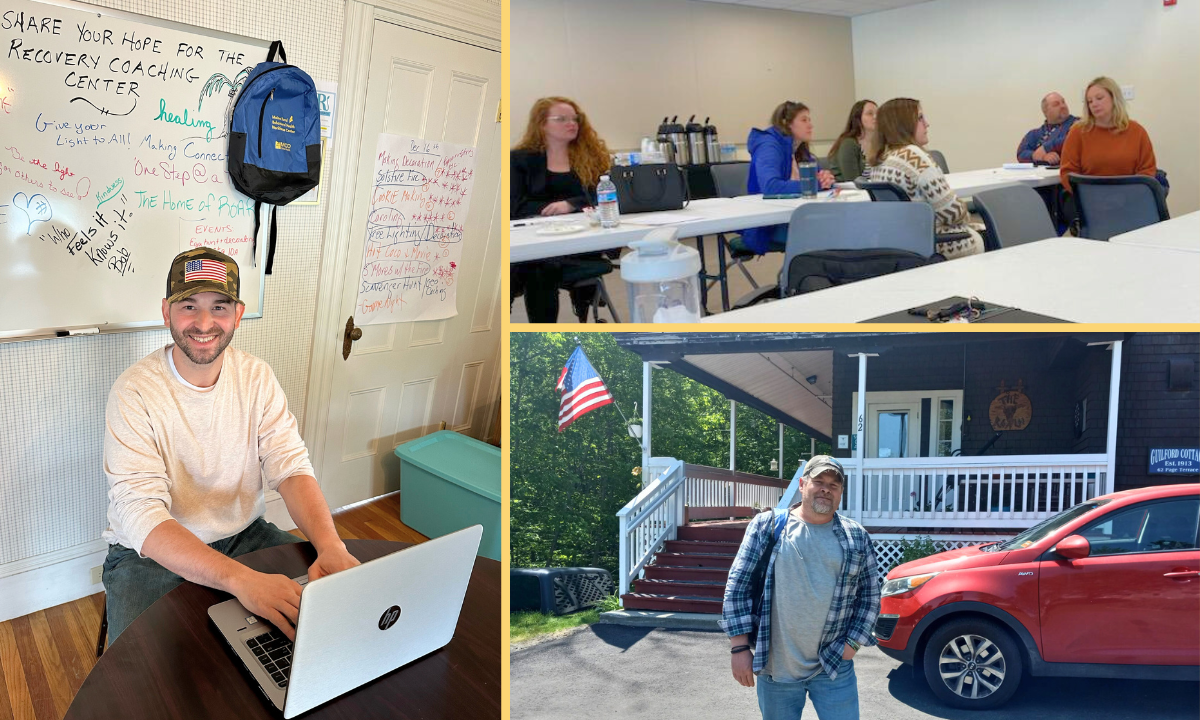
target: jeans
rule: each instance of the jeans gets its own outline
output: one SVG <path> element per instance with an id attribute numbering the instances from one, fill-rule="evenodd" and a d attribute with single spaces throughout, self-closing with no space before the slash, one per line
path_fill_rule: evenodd
<path id="1" fill-rule="evenodd" d="M 119 544 L 110 546 L 103 568 L 103 583 L 106 593 L 106 608 L 108 623 L 108 641 L 110 645 L 137 617 L 157 600 L 185 581 L 150 558 L 141 558 L 136 551 Z M 304 542 L 301 538 L 288 533 L 259 517 L 240 533 L 208 544 L 214 549 L 231 558 L 258 550 L 285 544 Z"/>
<path id="2" fill-rule="evenodd" d="M 757 694 L 763 720 L 800 720 L 805 705 L 806 697 L 810 695 L 819 720 L 859 720 L 857 681 L 852 660 L 842 660 L 838 668 L 838 678 L 832 681 L 824 671 L 809 679 L 795 682 L 772 682 L 766 674 L 757 677 Z"/>

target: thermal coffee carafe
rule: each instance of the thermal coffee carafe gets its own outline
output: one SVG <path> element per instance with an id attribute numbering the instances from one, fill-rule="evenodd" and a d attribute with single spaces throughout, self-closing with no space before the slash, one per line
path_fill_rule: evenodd
<path id="1" fill-rule="evenodd" d="M 696 164 L 704 164 L 708 162 L 707 154 L 707 150 L 704 126 L 695 122 L 695 114 L 689 120 L 686 129 L 691 163 Z"/>
<path id="2" fill-rule="evenodd" d="M 707 152 L 707 158 L 709 163 L 716 163 L 722 160 L 719 143 L 717 129 L 714 125 L 710 124 L 711 117 L 706 117 L 704 130 Z"/>
<path id="3" fill-rule="evenodd" d="M 684 127 L 677 123 L 678 115 L 669 120 L 665 117 L 658 131 L 658 139 L 664 150 L 667 163 L 674 163 L 682 165 L 690 164 L 690 156 L 687 137 Z"/>

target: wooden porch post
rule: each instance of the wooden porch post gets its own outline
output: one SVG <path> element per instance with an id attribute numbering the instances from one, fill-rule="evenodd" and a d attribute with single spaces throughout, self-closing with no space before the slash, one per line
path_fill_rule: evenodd
<path id="1" fill-rule="evenodd" d="M 730 464 L 729 469 L 736 472 L 736 410 L 737 404 L 735 400 L 730 400 Z"/>
<path id="2" fill-rule="evenodd" d="M 784 441 L 784 426 L 782 423 L 778 423 L 779 434 L 778 455 L 779 453 L 778 464 L 778 477 L 782 480 L 784 472 L 784 453 L 783 449 Z"/>
<path id="3" fill-rule="evenodd" d="M 642 486 L 644 487 L 653 480 L 648 473 L 651 457 L 651 434 L 652 422 L 651 405 L 652 391 L 651 377 L 652 367 L 650 362 L 643 362 L 643 412 L 642 435 Z"/>
<path id="4" fill-rule="evenodd" d="M 857 486 L 850 489 L 854 494 L 850 508 L 853 518 L 861 522 L 863 503 L 866 485 L 863 460 L 865 456 L 865 398 L 866 390 L 867 358 L 878 354 L 868 353 L 857 353 L 850 356 L 859 358 L 858 379 L 858 396 L 855 426 L 855 443 L 857 447 L 854 457 L 857 462 Z"/>
<path id="5" fill-rule="evenodd" d="M 1122 340 L 1115 340 L 1111 346 L 1111 362 L 1106 451 L 1107 457 L 1107 464 L 1105 484 L 1101 494 L 1107 494 L 1113 492 L 1115 488 L 1115 459 L 1117 444 L 1118 416 L 1121 367 L 1122 363 Z"/>

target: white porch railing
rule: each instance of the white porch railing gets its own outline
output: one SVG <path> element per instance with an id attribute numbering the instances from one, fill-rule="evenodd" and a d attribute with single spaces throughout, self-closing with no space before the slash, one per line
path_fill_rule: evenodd
<path id="1" fill-rule="evenodd" d="M 666 468 L 632 500 L 617 513 L 619 521 L 619 594 L 623 595 L 629 592 L 630 585 L 666 540 L 675 539 L 677 529 L 684 521 L 684 462 L 671 458 L 652 458 L 648 467 Z"/>
<path id="2" fill-rule="evenodd" d="M 775 507 L 785 490 L 785 481 L 776 478 L 684 463 L 685 482 L 684 503 L 688 508 L 730 508 L 734 507 L 764 509 Z"/>
<path id="3" fill-rule="evenodd" d="M 860 479 L 857 460 L 846 460 L 849 492 L 844 495 L 844 509 L 861 522 L 871 525 L 891 524 L 912 527 L 950 528 L 965 527 L 1029 527 L 1082 501 L 1110 492 L 1112 485 L 1108 472 L 1108 457 L 1103 454 L 877 459 L 863 459 Z"/>

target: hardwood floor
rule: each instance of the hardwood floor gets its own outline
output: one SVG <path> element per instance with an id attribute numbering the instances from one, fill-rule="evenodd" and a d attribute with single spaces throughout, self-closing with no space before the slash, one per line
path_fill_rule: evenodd
<path id="1" fill-rule="evenodd" d="M 6 622 L 0 623 L 0 720 L 60 720 L 96 661 L 95 651 L 103 603 L 103 592 Z M 429 539 L 400 522 L 400 497 L 397 491 L 336 512 L 333 517 L 340 537 L 348 539 L 378 539 L 418 543 Z M 293 534 L 304 537 L 298 529 Z"/>

